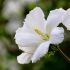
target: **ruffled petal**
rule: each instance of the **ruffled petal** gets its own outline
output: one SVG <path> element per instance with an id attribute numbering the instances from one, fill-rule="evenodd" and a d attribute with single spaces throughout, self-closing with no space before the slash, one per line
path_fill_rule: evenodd
<path id="1" fill-rule="evenodd" d="M 34 63 L 46 54 L 48 51 L 50 43 L 49 41 L 42 43 L 37 49 L 34 54 L 32 58 L 32 63 Z"/>
<path id="2" fill-rule="evenodd" d="M 42 39 L 38 36 L 35 35 L 31 33 L 27 33 L 19 32 L 20 33 L 17 32 L 15 36 L 16 45 L 17 44 L 19 45 L 17 46 L 28 47 L 37 47 L 42 41 Z"/>
<path id="3" fill-rule="evenodd" d="M 52 44 L 57 44 L 61 43 L 64 39 L 64 29 L 61 27 L 57 27 L 53 29 L 51 33 L 49 41 L 50 39 L 51 43 Z"/>
<path id="4" fill-rule="evenodd" d="M 50 11 L 50 13 L 47 19 L 46 23 L 46 27 L 47 33 L 50 33 L 52 29 L 59 25 L 59 23 L 61 23 L 63 17 L 66 11 L 61 8 L 59 9 L 57 9 Z"/>
<path id="5" fill-rule="evenodd" d="M 23 64 L 28 64 L 30 62 L 32 55 L 33 54 L 25 53 L 20 54 L 22 55 L 17 56 L 17 59 L 18 63 Z"/>
<path id="6" fill-rule="evenodd" d="M 43 10 L 42 12 L 41 8 L 37 7 L 35 8 L 31 11 L 29 13 L 26 17 L 25 22 L 23 22 L 32 28 L 33 29 L 37 29 L 35 28 L 39 29 L 38 28 L 42 30 L 43 31 L 44 31 L 46 27 L 45 28 L 45 23 L 43 22 L 45 22 Z"/>
<path id="7" fill-rule="evenodd" d="M 31 29 L 25 24 L 24 23 L 23 27 L 18 28 L 16 31 L 16 33 L 33 33 L 35 32 Z"/>
<path id="8" fill-rule="evenodd" d="M 29 47 L 18 46 L 20 50 L 21 50 L 27 53 L 32 53 L 30 54 L 34 53 L 34 52 L 37 48 L 39 46 L 34 45 L 36 46 L 27 46 Z"/>
<path id="9" fill-rule="evenodd" d="M 66 11 L 66 15 L 65 13 L 64 18 L 62 22 L 67 28 L 67 30 L 70 30 L 70 8 Z"/>

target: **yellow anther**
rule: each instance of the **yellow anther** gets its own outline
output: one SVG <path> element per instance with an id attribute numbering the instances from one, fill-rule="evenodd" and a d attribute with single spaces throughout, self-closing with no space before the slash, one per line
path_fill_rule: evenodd
<path id="1" fill-rule="evenodd" d="M 49 38 L 49 36 L 43 32 L 38 29 L 35 29 L 35 32 L 40 35 L 43 39 L 44 40 L 48 40 Z"/>

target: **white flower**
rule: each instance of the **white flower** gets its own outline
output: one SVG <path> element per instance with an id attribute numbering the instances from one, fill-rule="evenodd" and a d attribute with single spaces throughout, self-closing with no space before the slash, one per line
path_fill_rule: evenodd
<path id="1" fill-rule="evenodd" d="M 20 16 L 21 15 L 21 11 L 22 11 L 21 5 L 18 1 L 10 0 L 6 0 L 4 4 L 3 12 L 3 16 L 7 18 L 9 18 L 13 16 Z"/>
<path id="2" fill-rule="evenodd" d="M 67 30 L 70 30 L 70 8 L 66 10 L 63 9 L 62 8 L 56 9 L 50 12 L 49 16 L 48 15 L 47 24 L 48 26 L 47 26 L 47 30 L 49 30 L 51 28 L 55 27 L 56 25 L 59 25 L 61 23 L 66 26 Z M 63 12 L 63 13 L 60 13 L 60 12 Z M 58 17 L 58 15 L 60 16 Z M 59 20 L 57 21 L 57 19 Z M 58 14 L 58 15 L 55 15 Z M 57 13 L 55 14 L 55 13 Z M 51 24 L 51 23 L 53 23 Z M 49 27 L 49 26 L 51 26 Z M 51 21 L 50 21 L 51 20 Z M 49 24 L 49 25 L 48 25 Z M 55 25 L 54 25 L 55 24 Z"/>
<path id="3" fill-rule="evenodd" d="M 63 10 L 62 12 L 58 12 L 57 14 L 57 12 L 53 13 L 51 12 L 48 17 L 46 22 L 46 19 L 45 21 L 43 10 L 42 12 L 41 8 L 37 7 L 36 8 L 29 12 L 29 13 L 26 17 L 23 27 L 19 28 L 16 32 L 15 39 L 17 45 L 18 43 L 19 49 L 20 49 L 25 52 L 22 53 L 22 54 L 17 57 L 18 63 L 23 64 L 29 63 L 32 59 L 32 61 L 33 63 L 40 59 L 42 57 L 48 52 L 49 46 L 50 44 L 54 44 L 56 45 L 60 43 L 64 40 L 64 29 L 61 27 L 57 27 L 58 25 L 58 23 L 60 23 L 62 19 L 60 19 L 60 15 L 62 18 Z M 62 10 L 61 8 L 60 10 Z"/>
<path id="4" fill-rule="evenodd" d="M 70 31 L 70 8 L 66 10 L 65 13 L 65 14 L 62 21 L 63 25 L 65 25 L 68 31 L 69 29 Z"/>

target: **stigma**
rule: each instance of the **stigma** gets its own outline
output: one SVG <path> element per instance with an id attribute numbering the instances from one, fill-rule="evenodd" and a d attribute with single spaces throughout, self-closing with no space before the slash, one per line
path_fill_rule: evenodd
<path id="1" fill-rule="evenodd" d="M 40 35 L 43 39 L 44 40 L 48 40 L 49 38 L 49 36 L 45 33 L 38 29 L 34 29 L 37 34 Z"/>

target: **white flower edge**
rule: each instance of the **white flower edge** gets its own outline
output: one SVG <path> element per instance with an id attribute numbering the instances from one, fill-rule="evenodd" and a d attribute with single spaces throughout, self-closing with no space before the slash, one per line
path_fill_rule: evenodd
<path id="1" fill-rule="evenodd" d="M 29 12 L 30 13 L 26 16 L 24 24 L 28 24 L 26 25 L 33 29 L 36 28 L 38 28 L 44 32 L 45 32 L 46 28 L 45 24 L 45 20 L 46 22 L 44 14 L 41 8 L 39 7 L 37 7 L 35 8 Z"/>
<path id="2" fill-rule="evenodd" d="M 68 31 L 69 29 L 70 31 L 70 8 L 68 9 L 67 9 L 63 19 L 62 21 L 63 25 L 65 25 Z"/>
<path id="3" fill-rule="evenodd" d="M 50 44 L 54 44 L 57 45 L 61 43 L 64 39 L 64 29 L 61 27 L 57 27 L 53 29 L 51 33 L 50 39 L 47 41 L 41 44 L 40 43 L 40 47 L 39 45 L 38 47 L 34 54 L 33 53 L 32 61 L 33 63 L 40 59 L 42 57 L 48 52 Z"/>
<path id="4" fill-rule="evenodd" d="M 61 23 L 65 13 L 67 12 L 63 9 L 62 8 L 58 8 L 60 9 L 56 9 L 51 11 L 50 12 L 47 18 L 46 23 L 46 31 L 47 29 L 49 33 L 50 33 L 52 29 L 56 27 Z"/>
<path id="5" fill-rule="evenodd" d="M 27 53 L 23 53 L 17 57 L 17 59 L 18 63 L 23 64 L 28 64 L 30 62 L 32 54 Z"/>
<path id="6" fill-rule="evenodd" d="M 61 23 L 68 29 L 66 30 L 70 30 L 70 8 L 66 10 L 65 10 L 61 8 L 58 8 L 60 9 L 56 9 L 51 11 L 50 12 L 49 14 L 46 22 L 47 26 L 47 28 L 46 26 L 47 30 L 50 30 L 47 32 L 50 32 L 53 28 L 57 26 Z M 51 23 L 52 23 L 52 24 L 51 25 Z M 54 26 L 54 24 L 55 24 L 55 25 Z M 49 29 L 49 27 L 50 27 L 50 28 Z"/>
<path id="7" fill-rule="evenodd" d="M 48 42 L 45 42 L 39 45 L 33 56 L 31 60 L 32 60 L 32 63 L 34 63 L 46 54 L 48 51 L 50 43 L 50 41 L 46 41 Z"/>
<path id="8" fill-rule="evenodd" d="M 42 22 L 45 23 L 45 21 L 41 20 L 43 21 L 41 22 L 39 22 L 41 21 L 36 18 L 40 17 L 40 19 L 44 19 L 44 16 L 42 10 L 38 7 L 37 7 L 29 13 L 26 17 L 24 24 L 24 26 L 23 27 L 18 29 L 16 32 L 15 38 L 17 45 L 18 43 L 19 49 L 22 49 L 20 50 L 24 51 L 24 54 L 23 54 L 22 54 L 17 57 L 18 63 L 23 64 L 27 63 L 29 62 L 24 62 L 26 58 L 27 59 L 28 59 L 27 55 L 30 57 L 28 61 L 32 60 L 33 63 L 40 59 L 42 57 L 48 52 L 49 46 L 51 44 L 58 44 L 62 42 L 64 38 L 64 32 L 63 28 L 58 27 L 56 26 L 58 25 L 54 24 L 55 27 L 54 28 L 53 25 L 52 24 L 53 29 L 52 27 L 52 30 L 49 29 L 50 33 L 49 31 L 50 35 L 50 37 L 48 41 L 45 41 L 45 42 L 41 40 L 41 36 L 40 38 L 39 36 L 35 34 L 33 27 L 37 26 L 38 29 L 38 26 L 41 30 L 43 29 L 41 27 L 43 25 L 43 28 L 45 28 L 44 30 L 45 30 L 44 33 L 46 30 L 45 29 L 46 29 L 45 26 L 46 28 L 46 25 L 42 24 L 42 25 L 41 24 Z M 32 46 L 34 47 L 32 51 L 31 49 L 31 45 Z M 34 24 L 33 25 L 33 21 L 38 22 Z M 48 29 L 49 27 L 50 28 L 50 25 L 48 24 L 47 23 L 47 27 L 49 25 Z M 38 16 L 38 17 L 34 14 L 37 13 L 39 14 L 37 14 Z M 24 57 L 25 52 L 26 54 L 27 53 L 25 57 Z M 39 51 L 42 50 L 42 52 Z M 29 20 L 29 25 L 28 23 Z M 50 19 L 49 21 L 51 21 Z M 31 18 L 32 17 L 34 18 Z M 32 41 L 29 41 L 30 40 Z M 40 43 L 37 43 L 38 42 Z M 48 30 L 47 31 L 48 32 Z"/>
<path id="9" fill-rule="evenodd" d="M 63 28 L 60 27 L 61 28 L 57 27 L 52 30 L 52 32 L 51 32 L 51 37 L 50 38 L 49 41 L 44 42 L 38 46 L 38 48 L 33 51 L 32 50 L 33 54 L 31 52 L 29 53 L 30 50 L 27 50 L 28 48 L 33 49 L 31 47 L 27 47 L 24 49 L 24 46 L 23 49 L 20 50 L 24 50 L 24 52 L 23 55 L 22 54 L 21 55 L 19 55 L 19 57 L 17 57 L 18 59 L 17 60 L 18 60 L 18 63 L 20 63 L 20 64 L 26 64 L 29 63 L 29 61 L 31 61 L 32 60 L 32 63 L 35 63 L 36 61 L 39 60 L 41 57 L 43 57 L 48 51 L 49 50 L 49 46 L 50 44 L 56 44 L 56 45 L 62 42 L 64 38 L 64 31 Z M 25 53 L 28 53 L 25 56 L 23 56 Z M 27 50 L 26 52 L 25 50 Z M 29 60 L 27 60 L 29 58 Z M 25 61 L 26 59 L 27 61 Z M 30 58 L 29 58 L 30 57 Z M 25 61 L 25 62 L 24 61 Z M 28 61 L 28 62 L 27 62 Z"/>

